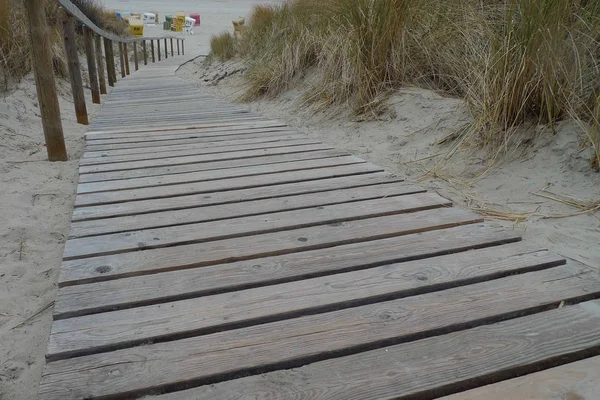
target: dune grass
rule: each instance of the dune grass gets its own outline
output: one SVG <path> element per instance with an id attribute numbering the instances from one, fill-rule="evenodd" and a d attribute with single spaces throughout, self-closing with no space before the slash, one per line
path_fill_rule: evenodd
<path id="1" fill-rule="evenodd" d="M 231 33 L 227 32 L 223 32 L 217 35 L 212 35 L 210 43 L 212 56 L 222 62 L 232 59 L 236 53 L 236 42 L 234 37 Z"/>
<path id="2" fill-rule="evenodd" d="M 3 81 L 0 90 L 6 89 L 9 80 L 19 80 L 31 71 L 30 50 L 30 40 L 24 6 L 22 0 L 0 0 L 0 45 L 0 77 Z M 67 73 L 67 67 L 65 63 L 63 44 L 58 18 L 59 6 L 55 0 L 46 0 L 45 6 L 51 38 L 50 38 L 54 70 L 57 75 L 64 77 Z M 97 0 L 75 0 L 74 3 L 95 23 L 102 28 L 123 36 L 129 36 L 129 31 L 127 24 L 119 21 L 106 11 Z"/>
<path id="3" fill-rule="evenodd" d="M 465 98 L 475 121 L 466 133 L 467 139 L 497 147 L 505 144 L 512 133 L 526 122 L 546 124 L 552 127 L 563 118 L 576 118 L 586 129 L 589 143 L 594 149 L 594 166 L 600 165 L 600 146 L 598 140 L 600 121 L 600 2 L 592 0 L 291 0 L 279 6 L 256 6 L 249 18 L 246 32 L 238 44 L 227 44 L 248 64 L 243 99 L 250 100 L 260 97 L 272 97 L 297 84 L 306 74 L 311 73 L 310 83 L 304 92 L 307 102 L 321 108 L 340 103 L 348 106 L 358 114 L 375 110 L 392 90 L 403 85 L 416 85 Z"/>

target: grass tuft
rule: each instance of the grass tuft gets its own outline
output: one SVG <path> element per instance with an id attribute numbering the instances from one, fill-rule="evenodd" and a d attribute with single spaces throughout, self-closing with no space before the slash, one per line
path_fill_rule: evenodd
<path id="1" fill-rule="evenodd" d="M 236 40 L 232 34 L 228 32 L 223 32 L 218 35 L 212 35 L 210 43 L 211 47 L 211 52 L 212 56 L 222 62 L 232 59 L 236 53 Z"/>
<path id="2" fill-rule="evenodd" d="M 261 5 L 254 8 L 239 46 L 229 45 L 248 65 L 244 100 L 275 96 L 292 87 L 310 73 L 312 78 L 303 84 L 306 101 L 322 108 L 334 104 L 346 104 L 357 113 L 366 113 L 377 109 L 390 91 L 402 85 L 416 85 L 465 98 L 474 118 L 473 126 L 464 134 L 463 141 L 476 142 L 498 148 L 506 146 L 513 132 L 522 126 L 540 123 L 551 127 L 564 118 L 576 118 L 586 130 L 588 142 L 594 152 L 594 166 L 600 164 L 599 130 L 600 126 L 600 1 L 579 0 L 291 0 L 280 5 Z M 224 45 L 216 42 L 212 53 L 222 52 Z"/>

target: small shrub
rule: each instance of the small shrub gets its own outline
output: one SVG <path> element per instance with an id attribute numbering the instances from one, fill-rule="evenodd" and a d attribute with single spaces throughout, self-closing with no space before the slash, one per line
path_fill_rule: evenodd
<path id="1" fill-rule="evenodd" d="M 224 32 L 218 35 L 212 35 L 210 43 L 212 56 L 216 58 L 221 61 L 226 61 L 231 59 L 235 56 L 236 50 L 236 40 L 232 34 L 228 32 Z"/>

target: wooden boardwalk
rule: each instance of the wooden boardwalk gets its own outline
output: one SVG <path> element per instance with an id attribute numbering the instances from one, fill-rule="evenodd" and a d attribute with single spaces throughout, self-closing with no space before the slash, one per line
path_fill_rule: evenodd
<path id="1" fill-rule="evenodd" d="M 483 398 L 496 389 L 497 399 L 525 399 L 501 382 L 516 377 L 539 383 L 546 376 L 565 377 L 564 370 L 599 368 L 600 341 L 600 277 L 597 270 L 558 256 L 535 244 L 521 241 L 518 233 L 486 223 L 477 214 L 457 208 L 437 194 L 385 172 L 382 168 L 315 140 L 284 125 L 205 94 L 175 76 L 179 57 L 146 67 L 117 85 L 88 133 L 69 239 L 66 243 L 40 399 L 129 398 L 149 396 L 153 399 L 428 399 L 454 394 L 452 400 Z M 600 392 L 599 374 L 585 373 L 568 378 L 569 385 L 541 386 L 556 398 L 598 400 L 584 395 Z M 497 382 L 474 393 L 455 393 Z M 576 392 L 580 382 L 586 381 L 585 394 Z M 567 390 L 580 397 L 563 397 Z"/>

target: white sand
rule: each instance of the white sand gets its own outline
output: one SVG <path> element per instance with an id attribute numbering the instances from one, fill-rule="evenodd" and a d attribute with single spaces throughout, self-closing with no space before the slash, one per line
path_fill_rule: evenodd
<path id="1" fill-rule="evenodd" d="M 279 119 L 319 140 L 362 157 L 399 175 L 416 181 L 454 201 L 456 205 L 477 210 L 482 207 L 510 213 L 536 213 L 523 222 L 499 221 L 505 226 L 516 229 L 528 240 L 532 240 L 557 253 L 595 267 L 600 267 L 600 212 L 564 218 L 543 218 L 549 216 L 577 213 L 579 209 L 535 195 L 545 189 L 549 192 L 566 195 L 589 202 L 598 202 L 600 198 L 600 173 L 593 172 L 589 165 L 590 152 L 581 150 L 582 135 L 573 122 L 565 122 L 559 125 L 557 135 L 542 129 L 536 134 L 522 137 L 523 143 L 512 152 L 503 156 L 500 165 L 482 178 L 466 186 L 459 181 L 471 181 L 486 169 L 486 152 L 476 149 L 459 153 L 440 171 L 446 179 L 423 178 L 449 151 L 451 144 L 437 145 L 438 141 L 470 121 L 470 116 L 462 100 L 443 97 L 431 91 L 415 88 L 398 91 L 389 101 L 391 111 L 376 122 L 357 122 L 342 108 L 333 110 L 327 115 L 307 110 L 299 110 L 298 104 L 301 94 L 295 89 L 282 94 L 277 100 L 253 102 L 247 105 L 251 110 L 271 118 Z M 179 69 L 180 75 L 220 97 L 236 100 L 243 85 L 242 72 L 231 73 L 243 69 L 243 65 L 236 62 L 212 65 L 207 71 L 199 59 Z M 306 86 L 299 82 L 295 86 L 299 88 Z"/>
<path id="2" fill-rule="evenodd" d="M 70 161 L 49 163 L 47 158 L 33 77 L 28 75 L 11 93 L 0 94 L 0 178 L 0 319 L 0 399 L 34 399 L 37 395 L 37 388 L 41 375 L 51 322 L 52 307 L 65 239 L 68 233 L 77 179 L 78 160 L 84 148 L 83 132 L 86 128 L 76 123 L 69 85 L 61 80 L 58 85 L 62 119 Z M 98 106 L 91 105 L 90 92 L 86 90 L 88 111 L 92 117 Z"/>

